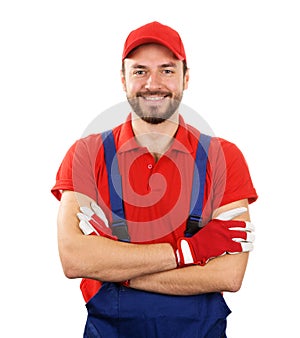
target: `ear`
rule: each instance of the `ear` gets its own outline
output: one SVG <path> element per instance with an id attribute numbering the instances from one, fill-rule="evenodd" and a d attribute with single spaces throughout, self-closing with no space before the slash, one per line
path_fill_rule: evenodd
<path id="1" fill-rule="evenodd" d="M 124 91 L 126 92 L 126 84 L 125 75 L 123 71 L 121 69 L 120 73 L 122 85 Z"/>
<path id="2" fill-rule="evenodd" d="M 188 88 L 189 78 L 190 78 L 189 73 L 189 69 L 187 69 L 184 77 L 183 90 L 186 90 Z"/>

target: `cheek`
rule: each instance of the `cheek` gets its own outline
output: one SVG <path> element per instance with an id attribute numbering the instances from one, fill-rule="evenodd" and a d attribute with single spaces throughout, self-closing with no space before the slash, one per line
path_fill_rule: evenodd
<path id="1" fill-rule="evenodd" d="M 170 91 L 177 94 L 182 92 L 184 88 L 184 83 L 183 83 L 179 81 L 177 82 L 173 82 L 166 84 L 166 86 L 168 89 Z"/>
<path id="2" fill-rule="evenodd" d="M 174 93 L 181 93 L 185 88 L 185 83 L 182 74 L 177 74 L 177 76 L 173 78 L 167 79 L 165 79 L 164 84 L 167 89 L 168 87 L 168 90 Z"/>
<path id="3" fill-rule="evenodd" d="M 141 88 L 142 87 L 139 81 L 133 81 L 127 80 L 124 87 L 126 92 L 129 94 L 133 94 L 139 91 Z"/>

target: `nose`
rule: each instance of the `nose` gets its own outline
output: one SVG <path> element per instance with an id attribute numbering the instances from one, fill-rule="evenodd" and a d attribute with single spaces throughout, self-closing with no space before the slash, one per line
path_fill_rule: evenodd
<path id="1" fill-rule="evenodd" d="M 148 77 L 146 81 L 145 88 L 149 90 L 155 90 L 160 89 L 162 85 L 161 84 L 160 78 L 159 74 L 152 72 Z"/>

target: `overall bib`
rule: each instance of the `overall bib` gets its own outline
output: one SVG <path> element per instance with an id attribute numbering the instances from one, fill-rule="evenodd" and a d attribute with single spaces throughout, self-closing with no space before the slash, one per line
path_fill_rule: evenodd
<path id="1" fill-rule="evenodd" d="M 212 293 L 190 296 L 176 296 L 153 293 L 132 289 L 118 283 L 104 282 L 96 295 L 89 300 L 86 305 L 88 315 L 83 338 L 226 338 L 226 332 L 227 316 L 231 313 L 221 293 Z M 116 149 L 112 132 L 108 131 L 102 134 L 109 184 L 111 205 L 113 220 L 111 226 L 113 235 L 117 236 L 122 241 L 130 241 L 123 208 L 121 179 L 118 170 L 118 164 L 115 159 Z M 187 237 L 192 236 L 201 228 L 202 222 L 201 216 L 202 212 L 208 147 L 210 143 L 210 137 L 201 133 L 196 155 L 190 213 L 185 233 Z"/>

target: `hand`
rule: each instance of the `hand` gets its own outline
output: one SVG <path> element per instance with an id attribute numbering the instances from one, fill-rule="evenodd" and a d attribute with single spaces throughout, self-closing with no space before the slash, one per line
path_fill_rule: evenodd
<path id="1" fill-rule="evenodd" d="M 211 259 L 215 257 L 221 256 L 227 253 L 231 254 L 243 252 L 248 252 L 253 250 L 253 243 L 255 238 L 254 233 L 254 226 L 249 222 L 233 220 L 232 219 L 245 212 L 247 209 L 243 207 L 230 210 L 221 214 L 215 219 L 212 220 L 208 223 L 195 235 L 189 238 L 182 237 L 178 241 L 176 254 L 178 262 L 178 266 L 180 267 L 192 264 L 197 264 L 204 265 Z"/>
<path id="2" fill-rule="evenodd" d="M 106 218 L 102 210 L 95 202 L 91 202 L 91 208 L 85 207 L 80 207 L 81 213 L 78 213 L 77 216 L 80 221 L 79 226 L 82 232 L 86 235 L 96 235 L 106 237 L 114 240 L 118 240 L 117 237 L 112 235 L 112 232 L 109 226 Z"/>

